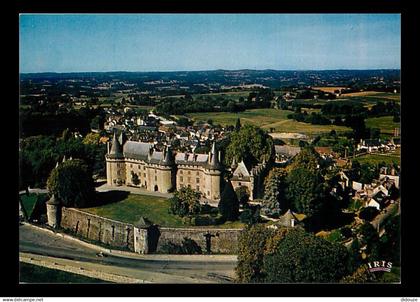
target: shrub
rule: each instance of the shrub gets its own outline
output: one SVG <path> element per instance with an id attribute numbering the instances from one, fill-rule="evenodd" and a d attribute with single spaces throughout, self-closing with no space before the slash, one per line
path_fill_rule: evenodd
<path id="1" fill-rule="evenodd" d="M 184 187 L 174 193 L 174 196 L 170 198 L 170 213 L 183 217 L 189 215 L 194 215 L 200 213 L 201 209 L 200 201 L 201 193 L 193 190 L 187 187 Z"/>
<path id="2" fill-rule="evenodd" d="M 251 225 L 257 223 L 259 220 L 259 209 L 257 208 L 247 208 L 249 209 L 245 209 L 240 215 L 239 218 L 241 222 L 247 224 L 247 225 Z"/>
<path id="3" fill-rule="evenodd" d="M 240 234 L 238 240 L 238 261 L 235 270 L 238 282 L 257 282 L 262 279 L 261 268 L 262 270 L 263 259 L 265 246 L 268 239 L 271 235 L 273 231 L 264 227 L 264 226 L 256 224 L 257 225 L 247 226 Z"/>
<path id="4" fill-rule="evenodd" d="M 55 195 L 55 197 L 62 201 L 63 205 L 69 207 L 80 207 L 87 206 L 89 202 L 93 200 L 94 192 L 94 185 L 91 172 L 86 164 L 81 160 L 69 160 L 60 164 L 55 168 L 52 171 L 47 181 L 47 186 L 50 193 Z"/>
<path id="5" fill-rule="evenodd" d="M 347 264 L 348 254 L 346 248 L 340 245 L 334 244 L 306 232 L 302 229 L 294 228 L 287 233 L 283 239 L 279 241 L 274 253 L 264 257 L 263 264 L 264 282 L 284 283 L 295 282 L 337 282 L 348 273 L 347 268 Z"/>

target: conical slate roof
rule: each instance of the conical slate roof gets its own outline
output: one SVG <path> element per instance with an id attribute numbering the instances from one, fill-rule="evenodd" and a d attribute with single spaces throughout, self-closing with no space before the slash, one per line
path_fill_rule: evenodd
<path id="1" fill-rule="evenodd" d="M 136 222 L 135 227 L 140 228 L 146 228 L 152 225 L 152 223 L 146 218 L 142 216 L 141 216 L 137 223 Z"/>
<path id="2" fill-rule="evenodd" d="M 173 165 L 175 163 L 174 158 L 172 151 L 170 147 L 166 147 L 165 151 L 164 152 L 164 157 L 161 163 L 163 165 Z"/>
<path id="3" fill-rule="evenodd" d="M 215 169 L 219 169 L 221 166 L 219 160 L 215 142 L 213 142 L 213 143 L 210 155 L 210 162 L 209 164 L 210 168 Z"/>
<path id="4" fill-rule="evenodd" d="M 291 210 L 289 209 L 285 214 L 280 217 L 278 222 L 275 224 L 279 224 L 285 226 L 291 226 L 291 222 L 292 218 L 296 224 L 299 220 Z"/>
<path id="5" fill-rule="evenodd" d="M 108 156 L 112 158 L 119 158 L 123 157 L 123 155 L 121 145 L 118 140 L 116 134 L 116 132 L 115 131 L 113 136 L 112 143 L 112 144 L 110 152 Z"/>

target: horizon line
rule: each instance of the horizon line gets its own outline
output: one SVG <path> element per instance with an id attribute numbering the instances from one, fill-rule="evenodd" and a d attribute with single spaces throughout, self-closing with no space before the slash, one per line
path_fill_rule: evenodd
<path id="1" fill-rule="evenodd" d="M 98 71 L 51 71 L 29 72 L 19 72 L 19 74 L 61 74 L 84 73 L 145 73 L 156 73 L 161 72 L 165 73 L 182 72 L 193 72 L 226 71 L 364 71 L 368 70 L 372 71 L 379 70 L 401 70 L 401 68 L 347 68 L 325 69 L 275 69 L 271 68 L 255 69 L 249 68 L 231 69 L 227 69 L 220 68 L 216 69 L 211 69 L 189 70 L 150 70 L 136 71 L 120 70 Z"/>

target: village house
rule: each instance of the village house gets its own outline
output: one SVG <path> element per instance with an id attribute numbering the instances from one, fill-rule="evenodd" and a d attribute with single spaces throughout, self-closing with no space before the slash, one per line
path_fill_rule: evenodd
<path id="1" fill-rule="evenodd" d="M 290 162 L 292 158 L 298 154 L 301 150 L 301 148 L 297 146 L 285 145 L 275 145 L 275 162 L 279 164 L 286 164 Z"/>

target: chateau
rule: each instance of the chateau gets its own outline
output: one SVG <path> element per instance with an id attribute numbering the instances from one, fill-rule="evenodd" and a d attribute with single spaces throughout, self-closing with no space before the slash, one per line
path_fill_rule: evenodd
<path id="1" fill-rule="evenodd" d="M 213 143 L 211 151 L 207 154 L 181 153 L 173 154 L 171 148 L 167 147 L 162 151 L 155 150 L 153 144 L 149 143 L 130 141 L 124 141 L 122 133 L 119 140 L 114 132 L 111 146 L 108 150 L 106 157 L 106 162 L 107 184 L 113 186 L 126 185 L 144 188 L 150 191 L 165 193 L 187 186 L 201 192 L 203 197 L 207 199 L 216 201 L 220 199 L 223 166 L 221 164 L 220 152 L 217 152 L 215 143 Z"/>

